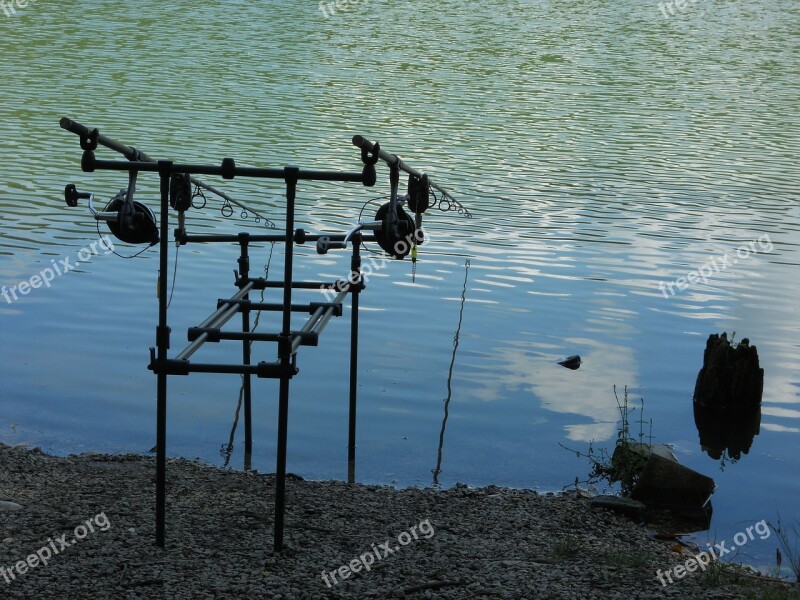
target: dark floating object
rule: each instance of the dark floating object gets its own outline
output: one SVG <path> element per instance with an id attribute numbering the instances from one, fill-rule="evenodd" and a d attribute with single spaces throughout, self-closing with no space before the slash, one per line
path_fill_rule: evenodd
<path id="1" fill-rule="evenodd" d="M 751 346 L 747 337 L 734 347 L 727 338 L 727 333 L 709 335 L 704 354 L 703 366 L 698 375 L 694 395 L 694 416 L 700 439 L 701 448 L 713 459 L 735 462 L 750 450 L 754 437 L 760 430 L 760 407 L 762 398 L 764 369 L 760 368 L 756 346 Z"/>
<path id="2" fill-rule="evenodd" d="M 577 370 L 580 366 L 582 362 L 580 355 L 573 355 L 558 361 L 558 364 L 572 370 Z"/>

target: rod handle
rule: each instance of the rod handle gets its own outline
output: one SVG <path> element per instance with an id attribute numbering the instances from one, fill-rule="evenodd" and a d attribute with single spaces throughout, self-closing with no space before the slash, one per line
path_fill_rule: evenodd
<path id="1" fill-rule="evenodd" d="M 83 137 L 88 137 L 90 130 L 85 126 L 66 117 L 62 117 L 60 120 L 60 124 L 61 128 L 76 134 Z"/>

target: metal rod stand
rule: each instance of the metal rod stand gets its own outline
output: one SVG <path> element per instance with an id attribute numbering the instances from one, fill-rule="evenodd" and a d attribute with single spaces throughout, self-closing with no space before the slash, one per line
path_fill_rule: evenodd
<path id="1" fill-rule="evenodd" d="M 273 551 L 280 554 L 284 547 L 286 478 L 290 380 L 298 372 L 296 352 L 301 345 L 317 345 L 318 338 L 332 317 L 341 315 L 346 295 L 351 294 L 348 439 L 348 482 L 355 482 L 355 472 L 358 366 L 359 298 L 364 286 L 361 270 L 360 246 L 363 239 L 376 239 L 370 236 L 363 237 L 359 229 L 379 230 L 381 223 L 362 224 L 345 235 L 308 235 L 302 230 L 294 231 L 297 186 L 299 181 L 358 182 L 368 187 L 376 184 L 375 164 L 382 158 L 391 168 L 392 200 L 396 199 L 400 170 L 416 177 L 423 177 L 395 155 L 386 152 L 364 138 L 356 136 L 352 143 L 361 149 L 362 172 L 303 170 L 289 165 L 283 169 L 239 167 L 232 158 L 224 158 L 220 165 L 185 164 L 153 159 L 137 149 L 120 143 L 76 122 L 63 118 L 61 127 L 79 136 L 83 153 L 81 164 L 83 171 L 110 170 L 128 172 L 131 181 L 140 173 L 155 172 L 160 179 L 159 263 L 158 280 L 158 319 L 155 348 L 151 348 L 149 367 L 157 376 L 156 437 L 156 546 L 165 547 L 166 485 L 167 382 L 170 375 L 186 375 L 197 372 L 239 374 L 242 378 L 245 430 L 245 469 L 250 469 L 252 450 L 252 377 L 279 379 L 278 420 Z M 201 324 L 188 330 L 188 346 L 170 359 L 170 329 L 168 325 L 168 277 L 170 194 L 172 177 L 186 175 L 191 182 L 239 206 L 245 206 L 197 179 L 192 175 L 216 175 L 228 180 L 240 177 L 282 179 L 286 187 L 285 229 L 283 234 L 188 235 L 184 227 L 185 208 L 177 206 L 179 227 L 174 233 L 177 244 L 223 242 L 240 244 L 236 285 L 239 289 L 230 299 L 220 301 L 216 310 Z M 320 253 L 352 243 L 350 283 L 293 281 L 293 245 L 315 240 Z M 283 280 L 276 282 L 250 276 L 250 245 L 264 242 L 285 244 Z M 197 363 L 189 360 L 205 343 L 217 343 L 224 340 L 242 341 L 242 364 Z M 279 333 L 252 332 L 251 314 L 253 310 L 280 310 L 282 319 Z M 335 288 L 339 291 L 332 301 L 291 304 L 294 290 L 318 290 L 327 293 Z M 277 361 L 253 363 L 252 346 L 253 341 L 278 342 Z M 250 294 L 253 290 L 283 289 L 282 304 L 251 302 Z M 127 161 L 99 160 L 94 154 L 99 144 L 121 153 Z M 68 206 L 76 206 L 79 198 L 88 198 L 91 210 L 92 194 L 79 194 L 73 186 L 67 186 L 65 196 Z M 310 316 L 300 330 L 291 329 L 292 312 L 307 312 Z M 222 327 L 241 311 L 241 332 L 221 332 Z M 431 182 L 432 186 L 454 203 L 448 192 Z M 128 186 L 130 207 L 134 207 L 133 188 Z M 396 228 L 395 213 L 388 224 Z M 111 221 L 115 218 L 104 213 L 103 220 Z M 122 220 L 126 216 L 121 210 L 116 219 Z"/>
<path id="2" fill-rule="evenodd" d="M 350 362 L 349 385 L 349 412 L 348 435 L 348 483 L 355 483 L 356 420 L 357 404 L 357 391 L 358 383 L 357 378 L 358 370 L 358 321 L 359 299 L 362 286 L 360 267 L 361 263 L 360 252 L 361 234 L 357 233 L 352 237 L 353 251 L 351 265 L 351 281 L 356 282 L 352 291 L 351 306 Z"/>
<path id="3" fill-rule="evenodd" d="M 251 373 L 244 373 L 242 377 L 244 412 L 245 444 L 244 459 L 244 469 L 249 470 L 251 466 L 252 448 L 251 377 Z M 243 279 L 249 278 L 249 256 L 248 252 L 249 242 L 249 234 L 242 232 L 239 236 L 240 251 L 239 266 L 239 276 Z M 242 318 L 242 332 L 246 334 L 250 333 L 250 317 L 249 296 L 246 292 L 242 299 L 243 303 L 241 308 Z M 251 365 L 251 341 L 244 336 L 242 344 L 243 365 Z M 241 284 L 240 289 L 244 288 L 245 284 Z"/>

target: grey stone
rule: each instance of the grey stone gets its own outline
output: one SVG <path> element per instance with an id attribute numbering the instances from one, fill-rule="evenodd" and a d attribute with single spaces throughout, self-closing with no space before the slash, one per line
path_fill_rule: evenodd
<path id="1" fill-rule="evenodd" d="M 600 495 L 589 500 L 590 506 L 614 511 L 639 520 L 643 515 L 646 508 L 645 504 L 636 500 L 630 498 L 610 495 Z"/>

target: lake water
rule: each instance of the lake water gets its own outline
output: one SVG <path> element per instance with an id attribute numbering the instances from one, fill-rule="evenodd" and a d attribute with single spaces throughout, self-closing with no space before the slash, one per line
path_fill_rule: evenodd
<path id="1" fill-rule="evenodd" d="M 614 446 L 618 416 L 612 386 L 643 399 L 655 442 L 671 443 L 680 461 L 716 479 L 712 528 L 697 541 L 726 540 L 761 519 L 795 521 L 800 483 L 800 321 L 797 316 L 800 254 L 800 116 L 800 5 L 790 0 L 700 1 L 678 8 L 647 1 L 366 2 L 326 16 L 316 2 L 69 1 L 31 3 L 0 19 L 0 208 L 0 285 L 15 286 L 60 260 L 75 258 L 99 236 L 88 210 L 66 208 L 61 191 L 69 182 L 106 200 L 126 184 L 120 172 L 81 173 L 78 138 L 58 128 L 59 117 L 68 116 L 155 157 L 216 164 L 228 155 L 240 165 L 360 170 L 353 134 L 375 139 L 450 190 L 475 217 L 433 211 L 424 219 L 432 241 L 421 248 L 415 283 L 408 260 L 374 273 L 362 298 L 357 481 L 431 486 L 450 386 L 438 482 L 557 490 L 588 473 L 588 465 L 560 447 Z M 147 452 L 155 443 L 155 378 L 146 368 L 155 333 L 157 252 L 151 249 L 132 261 L 99 251 L 78 268 L 12 302 L 0 299 L 0 442 L 37 444 L 50 452 Z M 301 348 L 291 391 L 288 469 L 307 478 L 346 478 L 348 318 L 331 322 L 317 348 Z M 759 433 L 738 461 L 712 459 L 700 447 L 691 398 L 708 334 L 724 331 L 757 346 L 766 375 Z M 238 377 L 197 375 L 170 378 L 168 452 L 221 465 L 237 407 Z M 186 327 L 199 324 L 233 290 L 236 247 L 189 245 L 180 250 L 172 307 L 173 353 L 182 349 Z M 385 165 L 374 190 L 351 184 L 301 183 L 296 226 L 312 231 L 342 231 L 356 222 L 364 201 L 389 192 Z M 260 379 L 255 383 L 253 468 L 274 471 L 277 403 L 275 382 Z M 280 222 L 283 190 L 278 181 L 208 181 Z M 312 247 L 297 248 L 296 278 L 335 278 L 347 274 L 348 252 L 318 256 Z M 223 216 L 212 198 L 205 209 L 188 213 L 189 233 L 264 231 L 259 224 Z M 767 569 L 774 565 L 775 537 L 742 546 L 738 558 Z M 236 362 L 238 345 L 204 346 L 196 358 Z M 156 208 L 157 177 L 141 175 L 137 198 Z M 580 353 L 584 364 L 575 372 L 556 365 L 558 357 Z M 700 268 L 707 276 L 680 289 L 673 282 Z M 238 429 L 231 465 L 242 465 L 242 430 Z M 254 248 L 253 270 L 267 262 L 269 247 Z M 256 360 L 274 359 L 274 346 L 255 347 Z M 263 316 L 261 330 L 277 330 L 275 315 Z M 270 267 L 274 279 L 283 255 L 277 246 Z M 464 296 L 456 359 L 452 350 Z M 116 244 L 117 252 L 131 255 L 140 248 Z"/>

